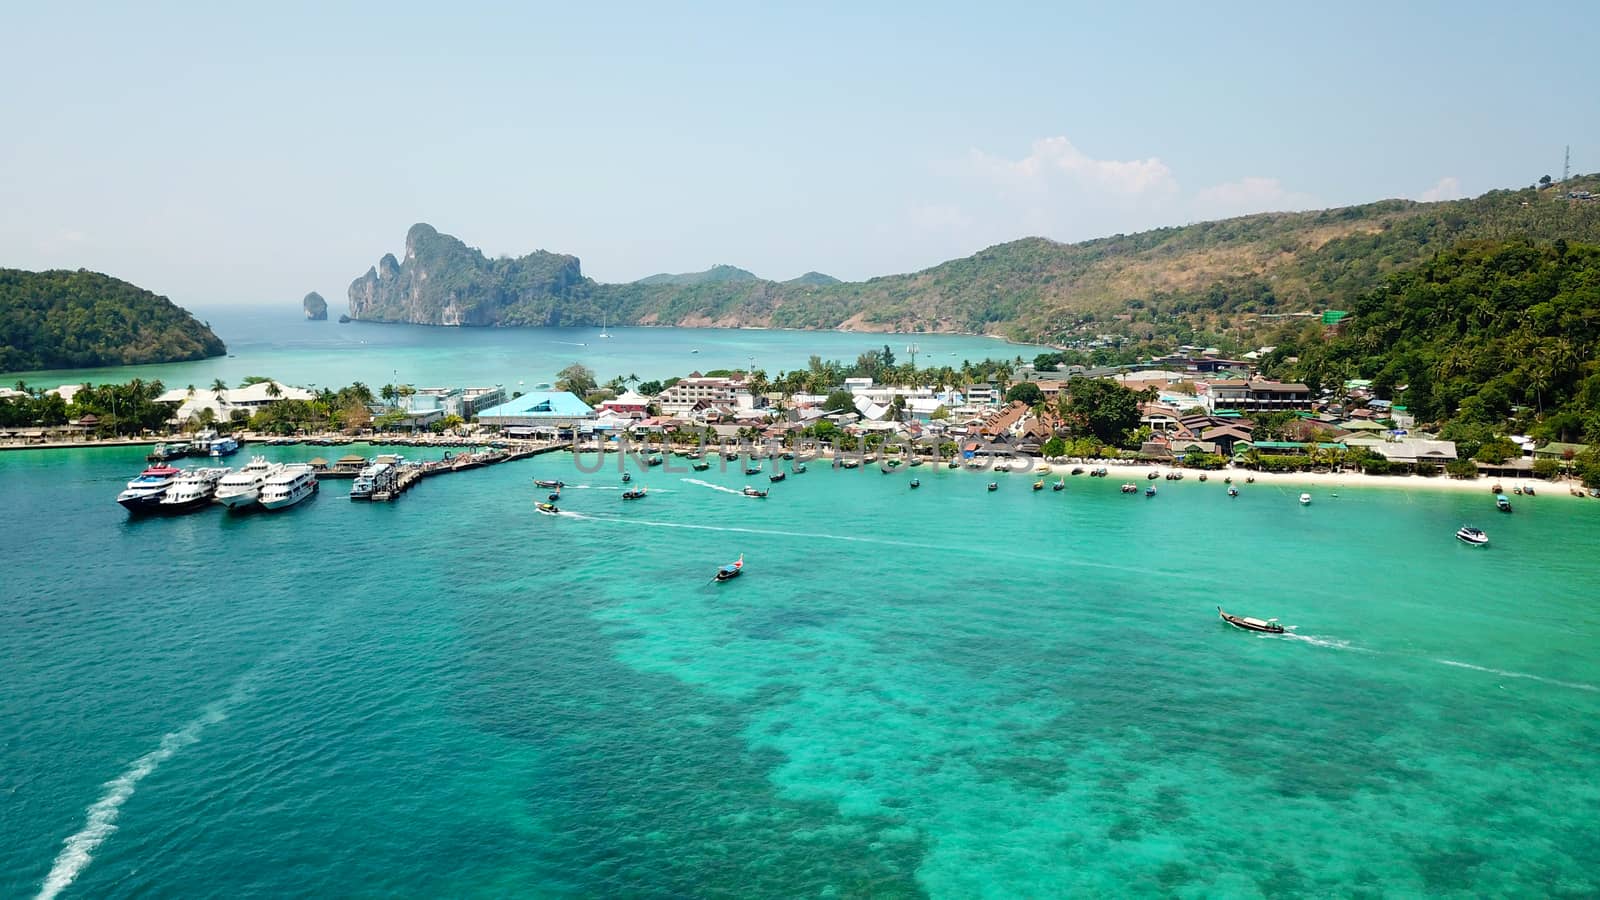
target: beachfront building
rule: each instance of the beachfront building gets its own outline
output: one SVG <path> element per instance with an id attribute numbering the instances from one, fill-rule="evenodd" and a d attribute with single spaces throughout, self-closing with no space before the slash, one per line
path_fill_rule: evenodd
<path id="1" fill-rule="evenodd" d="M 1309 386 L 1299 383 L 1285 383 L 1256 378 L 1252 379 L 1229 379 L 1200 383 L 1197 387 L 1204 392 L 1202 396 L 1213 410 L 1232 410 L 1258 412 L 1297 410 L 1310 410 L 1314 404 Z"/>
<path id="2" fill-rule="evenodd" d="M 185 388 L 168 390 L 156 398 L 156 402 L 173 405 L 175 409 L 173 421 L 183 422 L 201 414 L 203 410 L 210 409 L 218 421 L 227 421 L 237 410 L 252 415 L 269 405 L 286 400 L 310 401 L 316 397 L 313 392 L 302 388 L 284 385 L 274 381 L 264 381 L 237 388 L 218 391 L 197 387 L 192 390 Z"/>
<path id="3" fill-rule="evenodd" d="M 652 399 L 630 390 L 616 397 L 602 401 L 597 408 L 602 411 L 607 411 L 625 418 L 641 419 L 648 416 L 648 408 Z"/>
<path id="4" fill-rule="evenodd" d="M 479 424 L 500 428 L 507 437 L 563 439 L 591 430 L 596 420 L 594 410 L 569 391 L 533 391 L 478 413 Z"/>
<path id="5" fill-rule="evenodd" d="M 656 398 L 663 414 L 671 416 L 690 414 L 698 408 L 702 410 L 715 407 L 726 407 L 736 409 L 754 409 L 763 401 L 750 391 L 748 382 L 741 376 L 720 377 L 704 376 L 695 372 L 662 391 Z"/>

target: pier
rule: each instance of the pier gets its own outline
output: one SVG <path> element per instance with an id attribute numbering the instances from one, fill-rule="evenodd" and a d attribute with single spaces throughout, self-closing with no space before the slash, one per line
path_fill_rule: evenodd
<path id="1" fill-rule="evenodd" d="M 507 463 L 568 448 L 567 444 L 558 442 L 544 443 L 518 442 L 508 446 L 477 449 L 444 459 L 415 462 L 397 461 L 393 469 L 374 488 L 369 496 L 351 498 L 375 502 L 391 502 L 426 478 Z M 347 474 L 348 465 L 343 470 L 318 472 L 318 480 L 349 478 L 355 473 Z M 374 458 L 382 462 L 384 455 Z"/>

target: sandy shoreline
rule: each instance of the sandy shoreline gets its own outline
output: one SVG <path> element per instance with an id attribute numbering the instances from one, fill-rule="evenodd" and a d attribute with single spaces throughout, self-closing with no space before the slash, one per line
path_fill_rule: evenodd
<path id="1" fill-rule="evenodd" d="M 1578 483 L 1574 481 L 1548 481 L 1536 479 L 1500 479 L 1483 477 L 1458 479 L 1442 475 L 1430 477 L 1411 475 L 1368 475 L 1363 473 L 1265 472 L 1243 469 L 1223 469 L 1204 472 L 1210 482 L 1222 483 L 1229 476 L 1242 487 L 1251 476 L 1256 484 L 1329 489 L 1367 488 L 1488 493 L 1498 483 L 1508 495 L 1519 485 L 1534 486 L 1537 497 L 1554 496 L 1572 498 L 1568 489 Z M 1167 472 L 1183 472 L 1185 482 L 1197 482 L 1203 471 L 1178 467 L 1107 461 L 1048 463 L 1041 461 L 1037 465 L 1050 465 L 1053 474 L 1065 474 L 1075 467 L 1107 469 L 1107 479 L 1145 483 L 1150 472 L 1155 471 L 1162 475 L 1156 481 L 1164 485 Z"/>

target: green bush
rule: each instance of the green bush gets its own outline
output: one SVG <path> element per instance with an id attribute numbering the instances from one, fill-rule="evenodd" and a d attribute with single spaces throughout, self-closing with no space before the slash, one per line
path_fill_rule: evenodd
<path id="1" fill-rule="evenodd" d="M 1546 479 L 1551 479 L 1556 477 L 1560 474 L 1561 464 L 1558 460 L 1545 458 L 1547 459 L 1536 459 L 1533 465 L 1533 472 L 1536 477 Z"/>
<path id="2" fill-rule="evenodd" d="M 1477 473 L 1477 467 L 1471 459 L 1458 459 L 1448 462 L 1445 466 L 1446 473 L 1453 478 L 1464 479 L 1476 477 Z"/>

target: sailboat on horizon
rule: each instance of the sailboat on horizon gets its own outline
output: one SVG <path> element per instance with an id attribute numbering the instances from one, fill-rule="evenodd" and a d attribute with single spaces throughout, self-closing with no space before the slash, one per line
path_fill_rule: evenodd
<path id="1" fill-rule="evenodd" d="M 611 336 L 607 333 L 606 326 L 606 317 L 604 312 L 602 312 L 602 325 L 599 337 L 603 339 L 609 338 Z"/>

